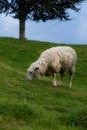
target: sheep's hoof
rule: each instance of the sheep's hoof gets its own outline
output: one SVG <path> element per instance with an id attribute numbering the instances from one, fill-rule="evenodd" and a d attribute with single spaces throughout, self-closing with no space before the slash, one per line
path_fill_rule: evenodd
<path id="1" fill-rule="evenodd" d="M 55 81 L 53 84 L 53 87 L 56 87 L 57 85 L 57 83 Z"/>
<path id="2" fill-rule="evenodd" d="M 56 87 L 56 85 L 53 85 L 53 87 Z"/>
<path id="3" fill-rule="evenodd" d="M 70 89 L 72 85 L 72 84 L 70 82 L 69 87 Z"/>
<path id="4" fill-rule="evenodd" d="M 70 89 L 73 87 L 69 86 Z"/>

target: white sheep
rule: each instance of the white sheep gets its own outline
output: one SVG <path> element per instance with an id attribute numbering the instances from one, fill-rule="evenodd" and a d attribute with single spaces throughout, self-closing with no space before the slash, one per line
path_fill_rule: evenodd
<path id="1" fill-rule="evenodd" d="M 41 53 L 41 54 L 38 60 L 31 64 L 31 65 L 27 70 L 27 79 L 30 80 L 31 80 L 36 77 L 36 78 L 40 78 L 43 75 L 50 75 L 52 74 L 54 78 L 53 81 L 53 86 L 57 86 L 58 85 L 61 86 L 63 77 L 64 76 L 64 72 L 67 71 L 68 71 L 70 79 L 69 80 L 69 87 L 70 89 L 72 85 L 72 81 L 73 75 L 75 71 L 75 65 L 77 58 L 77 56 L 75 50 L 70 47 L 66 46 L 57 46 L 59 47 L 55 47 L 48 49 Z M 60 80 L 59 81 L 57 85 L 56 78 L 56 75 L 59 71 L 60 76 Z"/>

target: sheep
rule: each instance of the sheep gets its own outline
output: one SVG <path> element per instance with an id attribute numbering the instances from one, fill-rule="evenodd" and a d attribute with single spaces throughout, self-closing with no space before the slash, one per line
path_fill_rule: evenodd
<path id="1" fill-rule="evenodd" d="M 30 80 L 31 80 L 36 77 L 36 78 L 40 78 L 43 75 L 53 75 L 53 85 L 54 87 L 58 85 L 59 86 L 63 85 L 62 84 L 62 80 L 64 76 L 64 72 L 67 71 L 68 71 L 69 75 L 69 87 L 70 89 L 72 85 L 72 81 L 73 75 L 75 71 L 75 66 L 77 58 L 77 55 L 74 49 L 68 46 L 56 46 L 58 47 L 53 47 L 46 50 L 42 52 L 38 60 L 31 64 L 29 68 L 27 70 L 27 79 Z M 60 75 L 60 79 L 58 83 L 57 84 L 56 78 L 56 74 L 59 73 Z"/>

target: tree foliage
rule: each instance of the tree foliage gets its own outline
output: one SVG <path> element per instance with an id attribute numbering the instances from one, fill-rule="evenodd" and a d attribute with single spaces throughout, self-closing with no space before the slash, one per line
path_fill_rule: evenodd
<path id="1" fill-rule="evenodd" d="M 41 20 L 43 21 L 55 19 L 63 20 L 67 20 L 71 19 L 69 17 L 68 10 L 66 9 L 71 9 L 78 12 L 79 8 L 78 8 L 81 3 L 82 2 L 85 0 L 0 0 L 0 13 L 6 13 L 6 15 L 10 14 L 12 17 L 18 19 L 20 22 L 22 19 L 22 22 L 27 20 L 28 19 L 35 21 L 39 21 Z"/>
<path id="2" fill-rule="evenodd" d="M 77 6 L 84 0 L 0 0 L 0 13 L 13 14 L 13 17 L 16 18 L 20 19 L 21 15 L 25 16 L 26 19 L 37 20 L 35 21 L 41 20 L 45 21 L 51 19 L 55 19 L 59 18 L 61 20 L 65 19 L 66 21 L 67 19 L 68 21 L 69 17 L 68 13 L 66 9 L 71 9 L 77 11 L 80 9 Z"/>

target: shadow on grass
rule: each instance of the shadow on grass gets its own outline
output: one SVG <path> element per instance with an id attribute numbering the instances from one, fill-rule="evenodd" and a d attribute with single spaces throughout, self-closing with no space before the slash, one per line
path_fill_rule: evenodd
<path id="1" fill-rule="evenodd" d="M 52 81 L 53 83 L 53 79 L 44 78 L 46 79 L 43 78 L 41 79 L 34 79 L 30 81 L 28 79 L 27 82 L 31 85 L 36 87 L 40 86 L 41 87 L 45 87 L 49 88 L 50 86 L 50 88 L 59 89 L 63 89 L 67 90 L 65 89 L 72 90 L 73 90 L 73 85 L 72 88 L 69 88 L 67 83 L 65 83 L 63 82 L 61 86 L 58 86 L 58 85 L 55 87 L 54 88 Z M 57 80 L 57 82 L 58 82 L 58 81 Z"/>

